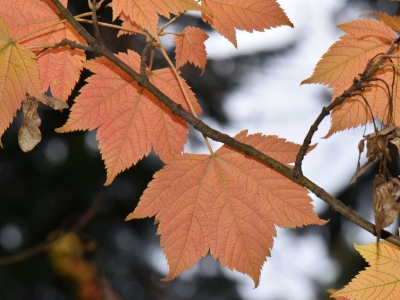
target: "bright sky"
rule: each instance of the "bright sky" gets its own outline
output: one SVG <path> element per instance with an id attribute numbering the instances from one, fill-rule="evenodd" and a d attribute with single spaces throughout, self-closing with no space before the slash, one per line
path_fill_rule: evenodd
<path id="1" fill-rule="evenodd" d="M 340 13 L 336 25 L 333 20 L 333 15 L 343 7 L 345 0 L 304 0 L 300 1 L 278 0 L 296 28 L 283 27 L 259 33 L 238 32 L 238 51 L 225 39 L 217 34 L 211 35 L 206 43 L 208 58 L 226 58 L 241 54 L 248 54 L 263 49 L 276 49 L 295 40 L 300 42 L 287 56 L 278 58 L 267 66 L 243 79 L 241 88 L 228 96 L 226 107 L 230 119 L 236 121 L 233 127 L 220 127 L 210 119 L 202 118 L 207 124 L 228 134 L 233 135 L 244 129 L 248 129 L 250 133 L 261 132 L 265 134 L 273 134 L 301 144 L 309 128 L 320 112 L 323 104 L 321 96 L 328 88 L 317 85 L 300 86 L 300 82 L 310 76 L 316 64 L 323 54 L 343 33 L 334 26 L 357 18 L 366 9 L 360 7 Z M 292 230 L 278 229 L 278 233 L 271 256 L 264 265 L 259 288 L 253 289 L 253 281 L 247 276 L 226 269 L 225 274 L 240 281 L 240 292 L 244 299 L 265 299 L 310 300 L 317 299 L 313 287 L 313 281 L 329 284 L 338 274 L 337 266 L 328 257 L 328 249 L 319 236 L 296 236 Z M 363 137 L 364 128 L 358 128 L 337 134 L 326 140 L 321 138 L 328 132 L 330 122 L 328 117 L 321 125 L 313 140 L 318 146 L 304 160 L 304 174 L 330 193 L 335 193 L 348 183 L 355 170 L 358 156 L 357 142 Z M 375 240 L 371 234 L 353 236 L 348 242 L 367 243 Z M 323 202 L 317 198 L 314 203 L 317 213 L 330 208 Z M 188 152 L 207 153 L 206 149 L 193 148 L 189 145 L 184 149 Z M 182 276 L 190 278 L 191 270 Z M 162 271 L 167 273 L 166 264 Z M 156 251 L 159 259 L 161 251 Z M 160 266 L 158 258 L 156 265 Z"/>

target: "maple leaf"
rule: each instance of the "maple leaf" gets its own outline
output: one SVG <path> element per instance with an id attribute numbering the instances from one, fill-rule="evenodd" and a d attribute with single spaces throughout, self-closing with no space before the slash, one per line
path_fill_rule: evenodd
<path id="1" fill-rule="evenodd" d="M 158 234 L 161 234 L 161 245 L 167 258 L 170 270 L 166 280 L 171 280 L 195 264 L 210 251 L 213 258 L 218 258 L 223 266 L 248 274 L 258 286 L 261 268 L 266 256 L 269 256 L 276 230 L 274 224 L 281 227 L 294 227 L 309 224 L 326 224 L 314 213 L 307 190 L 267 166 L 224 145 L 212 155 L 183 154 L 165 159 L 166 166 L 155 174 L 134 212 L 128 215 L 127 219 L 154 217 L 159 221 Z M 286 164 L 295 160 L 299 145 L 280 139 L 275 136 L 264 136 L 260 134 L 247 135 L 247 131 L 243 131 L 234 137 L 242 142 L 253 146 L 264 153 Z"/>
<path id="2" fill-rule="evenodd" d="M 330 289 L 326 291 L 331 295 L 332 295 L 338 291 L 339 290 L 334 289 Z M 337 297 L 335 297 L 335 300 L 349 300 L 349 298 L 341 296 Z"/>
<path id="3" fill-rule="evenodd" d="M 16 113 L 21 107 L 22 102 L 26 99 L 27 93 L 39 99 L 44 99 L 40 92 L 41 88 L 38 66 L 33 53 L 24 47 L 14 41 L 12 33 L 4 18 L 0 17 L 0 138 L 8 127 Z"/>
<path id="4" fill-rule="evenodd" d="M 176 44 L 176 67 L 178 69 L 188 62 L 190 62 L 204 71 L 207 60 L 207 55 L 204 42 L 208 39 L 208 35 L 202 30 L 198 28 L 188 26 L 184 29 L 182 33 L 176 35 L 173 40 Z"/>
<path id="5" fill-rule="evenodd" d="M 221 35 L 225 37 L 237 48 L 236 32 L 234 28 L 241 30 L 245 30 L 249 32 L 258 31 L 264 31 L 264 29 L 286 25 L 293 27 L 293 25 L 288 18 L 276 0 L 203 0 L 202 5 L 205 11 L 203 14 L 203 20 L 209 22 L 213 28 L 217 30 Z M 211 12 L 212 16 L 206 12 Z"/>
<path id="6" fill-rule="evenodd" d="M 194 0 L 114 0 L 112 5 L 113 11 L 113 21 L 122 13 L 139 26 L 147 30 L 154 38 L 158 39 L 157 27 L 159 18 L 158 14 L 163 16 L 169 19 L 171 14 L 177 15 L 188 10 L 194 10 L 201 11 L 201 6 Z"/>
<path id="7" fill-rule="evenodd" d="M 379 300 L 398 300 L 400 293 L 400 247 L 399 247 L 387 242 L 380 242 L 379 253 L 376 243 L 371 243 L 367 245 L 360 246 L 355 244 L 356 249 L 370 265 L 366 270 L 360 272 L 346 287 L 332 295 L 332 297 L 344 296 L 352 300 L 368 300 L 372 299 Z"/>
<path id="8" fill-rule="evenodd" d="M 95 74 L 88 79 L 86 84 L 80 91 L 80 95 L 76 98 L 68 120 L 65 125 L 57 130 L 57 132 L 67 132 L 77 130 L 92 130 L 98 127 L 97 138 L 100 142 L 99 146 L 107 171 L 107 180 L 105 185 L 110 185 L 116 175 L 134 164 L 145 155 L 149 154 L 152 146 L 161 159 L 168 156 L 179 153 L 183 149 L 188 131 L 188 124 L 180 118 L 174 115 L 148 91 L 137 84 L 134 80 L 105 58 L 98 58 L 85 63 L 85 67 Z M 157 87 L 166 95 L 186 109 L 189 109 L 175 76 L 171 69 L 161 69 L 149 73 L 149 81 Z M 139 54 L 128 50 L 128 54 L 122 53 L 118 54 L 119 58 L 139 73 L 140 59 Z M 185 81 L 181 79 L 191 102 L 194 106 L 196 113 L 201 114 L 201 109 L 192 91 Z"/>
<path id="9" fill-rule="evenodd" d="M 143 28 L 141 27 L 133 21 L 131 20 L 122 12 L 118 17 L 122 22 L 121 26 L 125 28 L 131 29 L 139 31 L 143 31 Z M 124 34 L 134 34 L 134 32 L 127 30 L 122 29 L 118 31 L 117 37 L 119 37 Z"/>
<path id="10" fill-rule="evenodd" d="M 0 5 L 2 8 L 2 15 L 10 25 L 12 32 L 15 37 L 22 37 L 29 33 L 35 32 L 18 41 L 25 46 L 38 46 L 61 42 L 65 38 L 82 44 L 86 44 L 85 40 L 78 34 L 68 22 L 58 23 L 63 19 L 58 10 L 50 0 L 0 0 Z M 84 51 L 79 49 L 71 49 L 68 45 L 57 49 L 49 49 L 41 52 L 37 59 L 39 66 L 41 82 L 42 82 L 42 93 L 47 92 L 49 86 L 54 97 L 65 100 L 66 101 L 76 83 L 79 79 L 83 67 L 83 63 L 86 59 Z M 62 0 L 62 5 L 67 6 L 68 0 Z"/>
<path id="11" fill-rule="evenodd" d="M 395 31 L 399 33 L 400 33 L 400 17 L 398 16 L 390 16 L 385 13 L 377 12 L 370 12 L 370 13 L 378 18 L 384 23 Z"/>
<path id="12" fill-rule="evenodd" d="M 339 40 L 333 44 L 318 63 L 312 76 L 301 83 L 321 83 L 326 84 L 330 87 L 334 87 L 332 100 L 341 94 L 352 85 L 354 78 L 364 71 L 367 62 L 379 54 L 387 51 L 396 36 L 392 29 L 382 22 L 372 19 L 365 19 L 348 22 L 338 26 L 341 29 L 346 32 Z M 377 115 L 381 121 L 387 122 L 392 116 L 389 116 L 388 102 L 389 94 L 386 85 L 381 81 L 371 81 L 371 87 L 365 88 L 362 94 L 368 101 L 369 107 L 366 105 L 361 97 L 354 97 L 347 99 L 340 105 L 333 109 L 331 120 L 332 124 L 326 138 L 338 131 L 366 124 L 368 122 L 372 122 Z M 390 68 L 386 68 L 376 72 L 372 77 L 391 83 L 393 79 L 394 70 Z M 399 96 L 395 87 L 393 97 L 396 106 L 394 108 L 394 123 L 400 122 L 400 107 L 397 100 Z M 400 61 L 396 58 L 392 58 L 394 64 Z M 397 88 L 398 80 L 396 75 L 395 82 Z"/>

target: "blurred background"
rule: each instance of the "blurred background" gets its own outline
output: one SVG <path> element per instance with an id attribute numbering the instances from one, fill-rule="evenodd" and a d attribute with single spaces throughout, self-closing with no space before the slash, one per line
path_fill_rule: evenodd
<path id="1" fill-rule="evenodd" d="M 336 213 L 322 201 L 314 198 L 315 210 L 322 219 L 330 220 L 325 227 L 310 226 L 299 229 L 279 229 L 272 253 L 263 267 L 259 288 L 254 289 L 251 279 L 241 274 L 221 268 L 220 263 L 207 256 L 196 266 L 171 282 L 162 282 L 168 271 L 152 219 L 124 221 L 125 217 L 134 210 L 142 193 L 155 172 L 162 168 L 163 164 L 154 153 L 118 176 L 111 186 L 103 187 L 106 172 L 98 150 L 94 131 L 56 134 L 53 129 L 63 126 L 69 112 L 58 113 L 40 105 L 42 141 L 34 150 L 25 155 L 18 147 L 17 136 L 22 120 L 20 112 L 2 138 L 4 149 L 0 149 L 0 264 L 0 300 L 122 299 L 126 300 L 189 299 L 221 300 L 225 299 L 306 300 L 329 299 L 327 288 L 339 289 L 367 265 L 354 249 L 353 243 L 363 244 L 375 241 L 374 237 Z M 203 76 L 200 70 L 188 65 L 182 69 L 183 75 L 196 94 L 204 112 L 202 119 L 211 126 L 232 135 L 246 128 L 251 133 L 275 134 L 294 142 L 302 143 L 304 136 L 324 105 L 330 102 L 330 89 L 317 85 L 298 86 L 301 81 L 310 76 L 316 63 L 333 42 L 343 34 L 335 25 L 355 19 L 363 12 L 371 10 L 386 12 L 391 15 L 400 14 L 400 3 L 387 0 L 340 0 L 300 1 L 278 0 L 294 25 L 295 29 L 282 27 L 261 33 L 238 32 L 238 49 L 202 22 L 199 14 L 191 13 L 180 18 L 168 31 L 180 32 L 187 25 L 201 27 L 211 36 L 207 41 L 208 63 Z M 304 174 L 372 222 L 372 181 L 377 168 L 374 164 L 353 186 L 348 183 L 356 168 L 358 153 L 357 145 L 364 133 L 365 127 L 334 134 L 329 140 L 322 139 L 329 129 L 330 120 L 326 119 L 313 139 L 319 146 L 305 158 Z M 117 30 L 100 28 L 107 47 L 114 52 L 132 49 L 141 52 L 144 46 L 143 38 L 134 36 L 116 38 Z M 185 152 L 208 153 L 198 133 L 191 129 Z M 74 15 L 88 11 L 87 1 L 69 0 L 69 8 Z M 68 230 L 75 231 L 50 248 L 46 241 Z M 89 73 L 85 70 L 68 102 L 70 106 Z M 103 22 L 111 22 L 111 8 L 103 8 L 99 13 Z M 162 38 L 170 57 L 174 57 L 172 37 Z M 161 55 L 156 53 L 155 68 L 167 67 Z M 393 163 L 393 174 L 398 174 L 398 160 Z M 395 233 L 396 224 L 389 228 Z"/>

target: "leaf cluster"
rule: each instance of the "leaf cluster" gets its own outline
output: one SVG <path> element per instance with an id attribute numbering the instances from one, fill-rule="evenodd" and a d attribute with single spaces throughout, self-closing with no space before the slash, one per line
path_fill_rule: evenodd
<path id="1" fill-rule="evenodd" d="M 249 275 L 257 287 L 262 266 L 272 248 L 277 226 L 285 228 L 327 223 L 315 214 L 308 191 L 312 192 L 331 205 L 333 209 L 380 238 L 384 229 L 396 219 L 399 211 L 400 181 L 387 170 L 386 163 L 392 161 L 387 149 L 387 142 L 399 145 L 400 102 L 398 92 L 399 39 L 396 33 L 400 27 L 400 19 L 380 13 L 373 13 L 378 19 L 361 19 L 338 25 L 345 33 L 319 61 L 311 77 L 301 82 L 325 84 L 333 88 L 331 105 L 323 109 L 300 146 L 279 137 L 241 131 L 233 138 L 209 127 L 197 118 L 203 112 L 194 94 L 178 69 L 190 63 L 204 71 L 207 61 L 205 42 L 209 36 L 200 28 L 188 26 L 181 32 L 169 32 L 169 26 L 188 11 L 196 11 L 220 34 L 237 47 L 236 30 L 261 31 L 279 26 L 294 26 L 275 0 L 228 0 L 224 1 L 210 0 L 113 0 L 109 5 L 113 12 L 113 20 L 122 21 L 121 25 L 100 22 L 96 13 L 104 1 L 88 0 L 89 12 L 74 16 L 66 9 L 67 1 L 51 0 L 1 0 L 0 29 L 0 137 L 5 131 L 21 106 L 25 117 L 17 139 L 23 152 L 31 151 L 41 140 L 40 119 L 37 113 L 38 101 L 59 111 L 68 108 L 66 101 L 84 68 L 92 73 L 74 100 L 67 123 L 55 130 L 59 133 L 96 129 L 100 152 L 107 171 L 106 185 L 110 185 L 120 173 L 136 164 L 153 150 L 166 165 L 154 178 L 142 196 L 139 204 L 126 220 L 155 216 L 161 241 L 170 269 L 166 280 L 171 280 L 194 265 L 209 252 L 214 259 L 219 259 L 222 265 Z M 374 132 L 366 136 L 359 145 L 360 156 L 366 140 L 368 161 L 362 168 L 359 162 L 353 181 L 376 159 L 380 159 L 380 169 L 374 182 L 373 208 L 375 215 L 375 227 L 303 175 L 301 165 L 305 155 L 312 150 L 311 140 L 321 121 L 330 114 L 332 125 L 326 137 L 343 130 L 374 122 Z M 379 278 L 374 267 L 380 265 L 367 259 L 372 265 L 346 288 L 334 294 L 352 299 L 395 299 L 397 274 Z M 141 54 L 129 49 L 126 53 L 112 53 L 103 45 L 99 26 L 114 28 L 121 34 L 139 34 L 147 43 Z M 184 152 L 189 123 L 202 133 L 209 154 L 193 154 Z M 399 254 L 400 237 L 385 233 L 394 245 L 384 242 L 376 252 L 381 260 L 394 261 Z M 160 37 L 171 33 L 176 46 L 175 62 L 168 56 Z M 154 70 L 153 63 L 156 50 L 160 52 L 169 67 Z M 374 277 L 373 283 L 361 288 L 352 288 L 370 276 Z M 212 149 L 208 137 L 225 144 L 217 150 Z M 79 23 L 92 23 L 94 34 L 90 35 Z M 377 298 L 377 286 L 385 286 L 383 293 L 386 298 Z M 87 51 L 100 57 L 87 60 Z M 160 15 L 169 20 L 159 27 Z M 375 122 L 379 120 L 384 128 L 379 130 Z M 45 95 L 49 90 L 53 97 Z"/>

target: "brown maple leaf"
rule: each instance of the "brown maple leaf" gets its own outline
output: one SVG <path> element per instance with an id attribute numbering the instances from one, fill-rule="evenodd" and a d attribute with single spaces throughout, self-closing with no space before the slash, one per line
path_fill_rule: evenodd
<path id="1" fill-rule="evenodd" d="M 24 116 L 18 135 L 18 142 L 21 148 L 24 152 L 28 152 L 32 150 L 41 140 L 41 133 L 39 127 L 41 123 L 41 120 L 37 112 L 38 102 L 36 98 L 28 96 L 26 100 L 23 101 L 22 108 Z"/>
<path id="2" fill-rule="evenodd" d="M 183 154 L 165 159 L 166 166 L 154 175 L 154 179 L 145 191 L 135 211 L 128 216 L 127 220 L 154 216 L 159 223 L 158 232 L 161 236 L 161 245 L 167 258 L 170 270 L 166 280 L 172 279 L 193 266 L 210 251 L 213 258 L 219 259 L 222 265 L 249 275 L 258 286 L 261 268 L 273 245 L 273 238 L 276 234 L 275 225 L 282 227 L 293 227 L 311 224 L 326 224 L 314 212 L 307 190 L 267 166 L 224 145 L 212 155 Z M 235 136 L 237 140 L 250 145 L 285 164 L 293 162 L 300 146 L 274 136 L 264 136 L 260 134 L 247 135 L 247 130 Z"/>
<path id="3" fill-rule="evenodd" d="M 377 237 L 377 247 L 379 244 L 382 229 L 391 225 L 398 216 L 400 209 L 400 203 L 396 203 L 400 196 L 400 181 L 396 178 L 392 178 L 387 182 L 385 178 L 380 174 L 375 177 L 373 184 L 374 184 L 374 190 L 373 203 L 375 222 L 375 229 Z"/>

